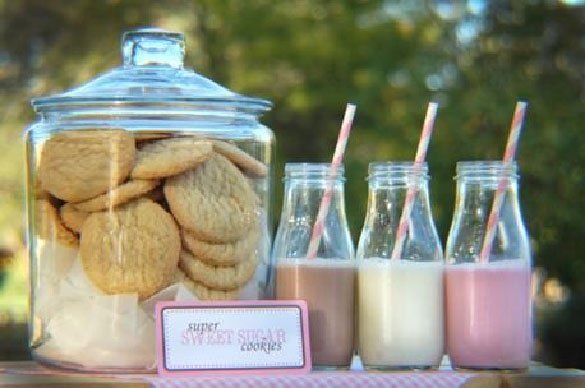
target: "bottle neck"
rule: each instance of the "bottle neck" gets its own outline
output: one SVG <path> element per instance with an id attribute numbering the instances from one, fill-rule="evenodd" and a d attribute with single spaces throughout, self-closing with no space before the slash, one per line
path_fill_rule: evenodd
<path id="1" fill-rule="evenodd" d="M 503 194 L 506 201 L 518 201 L 517 195 L 518 187 L 517 164 L 513 162 L 506 164 L 500 161 L 475 161 L 471 162 L 459 162 L 457 165 L 457 175 L 455 178 L 457 182 L 457 195 L 456 204 L 466 206 L 474 206 L 481 202 L 489 202 L 488 197 L 492 198 L 498 190 Z"/>
<path id="2" fill-rule="evenodd" d="M 409 191 L 414 195 L 414 201 L 417 202 L 425 208 L 428 208 L 429 199 L 428 190 L 428 167 L 426 163 L 416 165 L 412 162 L 376 162 L 370 164 L 369 168 L 368 185 L 369 191 L 368 212 L 383 212 L 389 206 L 399 209 L 403 207 Z"/>
<path id="3" fill-rule="evenodd" d="M 370 165 L 368 207 L 360 239 L 357 255 L 359 259 L 389 259 L 392 254 L 397 236 L 401 218 L 408 201 L 412 201 L 409 206 L 408 229 L 402 246 L 401 259 L 411 261 L 440 261 L 442 257 L 442 251 L 432 216 L 430 206 L 426 165 L 416 166 L 412 163 L 386 163 Z"/>
<path id="4" fill-rule="evenodd" d="M 343 166 L 332 169 L 330 164 L 326 163 L 287 163 L 285 166 L 285 193 L 283 211 L 292 210 L 292 207 L 302 205 L 305 211 L 309 214 L 315 213 L 316 209 L 320 206 L 321 199 L 326 192 L 331 192 L 331 203 L 339 202 L 339 206 L 343 209 L 344 185 L 344 170 Z"/>
<path id="5" fill-rule="evenodd" d="M 286 205 L 293 200 L 293 196 L 296 196 L 294 201 L 304 201 L 313 205 L 317 202 L 316 198 L 322 196 L 327 191 L 331 191 L 332 201 L 343 201 L 345 179 L 343 166 L 338 167 L 332 174 L 331 165 L 326 163 L 287 163 L 285 167 L 285 175 L 284 179 L 285 187 L 284 200 Z"/>
<path id="6" fill-rule="evenodd" d="M 520 260 L 524 262 L 529 262 L 529 246 L 526 232 L 521 215 L 518 196 L 518 178 L 516 174 L 517 167 L 515 163 L 506 165 L 501 162 L 483 161 L 485 162 L 459 162 L 457 168 L 457 188 L 455 209 L 447 246 L 447 255 L 449 263 L 478 263 L 487 233 L 490 214 L 494 211 L 497 216 L 493 228 L 494 237 L 489 259 L 490 263 L 511 260 Z"/>
<path id="7" fill-rule="evenodd" d="M 274 245 L 274 254 L 278 258 L 305 258 L 312 236 L 314 227 L 323 203 L 328 202 L 327 212 L 321 220 L 323 231 L 317 254 L 318 258 L 329 258 L 348 259 L 353 257 L 353 247 L 347 224 L 345 211 L 343 170 L 341 166 L 333 176 L 329 164 L 294 163 L 285 165 L 285 193 L 280 222 Z"/>

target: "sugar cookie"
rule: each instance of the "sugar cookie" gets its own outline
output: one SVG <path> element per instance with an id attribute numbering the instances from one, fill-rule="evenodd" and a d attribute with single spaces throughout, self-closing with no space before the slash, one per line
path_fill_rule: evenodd
<path id="1" fill-rule="evenodd" d="M 258 217 L 257 203 L 258 199 L 248 180 L 229 160 L 222 156 L 214 153 L 212 157 L 197 168 L 167 179 L 164 188 L 164 193 L 173 214 L 181 226 L 189 230 L 192 235 L 201 240 L 217 242 L 235 241 L 245 236 Z"/>
<path id="2" fill-rule="evenodd" d="M 89 279 L 106 294 L 138 293 L 140 299 L 145 299 L 170 284 L 175 274 L 180 252 L 180 238 L 178 228 L 172 216 L 159 205 L 147 199 L 140 198 L 109 211 L 91 213 L 83 225 L 81 233 L 80 255 L 83 267 Z"/>
<path id="3" fill-rule="evenodd" d="M 137 151 L 135 164 L 131 174 L 132 178 L 143 179 L 150 179 L 161 178 L 176 175 L 193 168 L 199 164 L 209 159 L 212 153 L 212 143 L 188 137 L 182 138 L 171 138 L 156 141 L 145 145 Z"/>
<path id="4" fill-rule="evenodd" d="M 133 166 L 135 149 L 134 140 L 131 134 L 123 130 L 87 130 L 83 131 L 62 131 L 46 141 L 42 148 L 38 173 L 42 188 L 58 198 L 66 201 L 77 202 L 83 201 L 104 193 L 117 186 L 126 179 Z"/>

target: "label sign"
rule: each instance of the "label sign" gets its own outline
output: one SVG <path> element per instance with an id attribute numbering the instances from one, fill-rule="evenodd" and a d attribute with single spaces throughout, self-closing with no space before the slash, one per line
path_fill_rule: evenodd
<path id="1" fill-rule="evenodd" d="M 262 372 L 295 373 L 311 371 L 307 307 L 305 301 L 230 301 L 228 302 L 159 302 L 156 306 L 158 372 L 161 374 L 218 373 L 255 373 Z"/>

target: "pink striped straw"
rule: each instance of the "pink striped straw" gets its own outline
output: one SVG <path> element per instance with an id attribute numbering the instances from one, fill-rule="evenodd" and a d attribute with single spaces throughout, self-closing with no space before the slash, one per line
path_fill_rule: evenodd
<path id="1" fill-rule="evenodd" d="M 480 263 L 487 263 L 492 247 L 495 236 L 496 228 L 499 221 L 499 215 L 505 194 L 506 188 L 506 179 L 503 175 L 499 181 L 497 189 L 488 219 L 487 227 L 480 255 Z M 512 121 L 509 135 L 503 159 L 504 169 L 510 166 L 514 160 L 518 144 L 519 137 L 523 126 L 527 103 L 519 100 L 516 104 L 514 115 Z"/>
<path id="2" fill-rule="evenodd" d="M 425 160 L 430 140 L 434 126 L 434 122 L 437 114 L 438 107 L 438 103 L 434 102 L 429 102 L 417 150 L 414 163 L 415 173 L 419 170 Z M 401 256 L 404 242 L 408 231 L 410 216 L 415 197 L 417 191 L 415 187 L 410 187 L 407 192 L 403 209 L 401 215 L 397 232 L 395 242 L 391 256 L 391 260 L 399 260 Z"/>
<path id="3" fill-rule="evenodd" d="M 333 181 L 342 162 L 345 150 L 350 133 L 355 113 L 356 107 L 354 104 L 347 104 L 344 116 L 330 168 L 329 175 L 328 184 L 323 195 L 316 219 L 312 231 L 307 254 L 307 258 L 312 259 L 316 257 L 318 248 L 322 237 L 325 219 L 327 215 L 333 194 Z"/>

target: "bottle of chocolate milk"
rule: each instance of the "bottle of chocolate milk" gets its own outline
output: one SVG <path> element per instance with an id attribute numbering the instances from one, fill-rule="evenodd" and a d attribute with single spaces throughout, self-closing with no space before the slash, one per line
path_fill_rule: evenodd
<path id="1" fill-rule="evenodd" d="M 336 176 L 330 176 L 330 165 L 313 163 L 287 163 L 285 167 L 285 195 L 281 219 L 274 244 L 273 255 L 276 266 L 276 299 L 300 299 L 308 303 L 311 347 L 313 366 L 317 369 L 346 369 L 350 366 L 354 351 L 354 287 L 355 277 L 354 250 L 345 216 L 343 167 L 338 168 Z M 307 257 L 312 232 L 323 196 L 329 186 L 332 196 L 330 206 L 323 224 L 323 234 L 314 258 Z"/>

